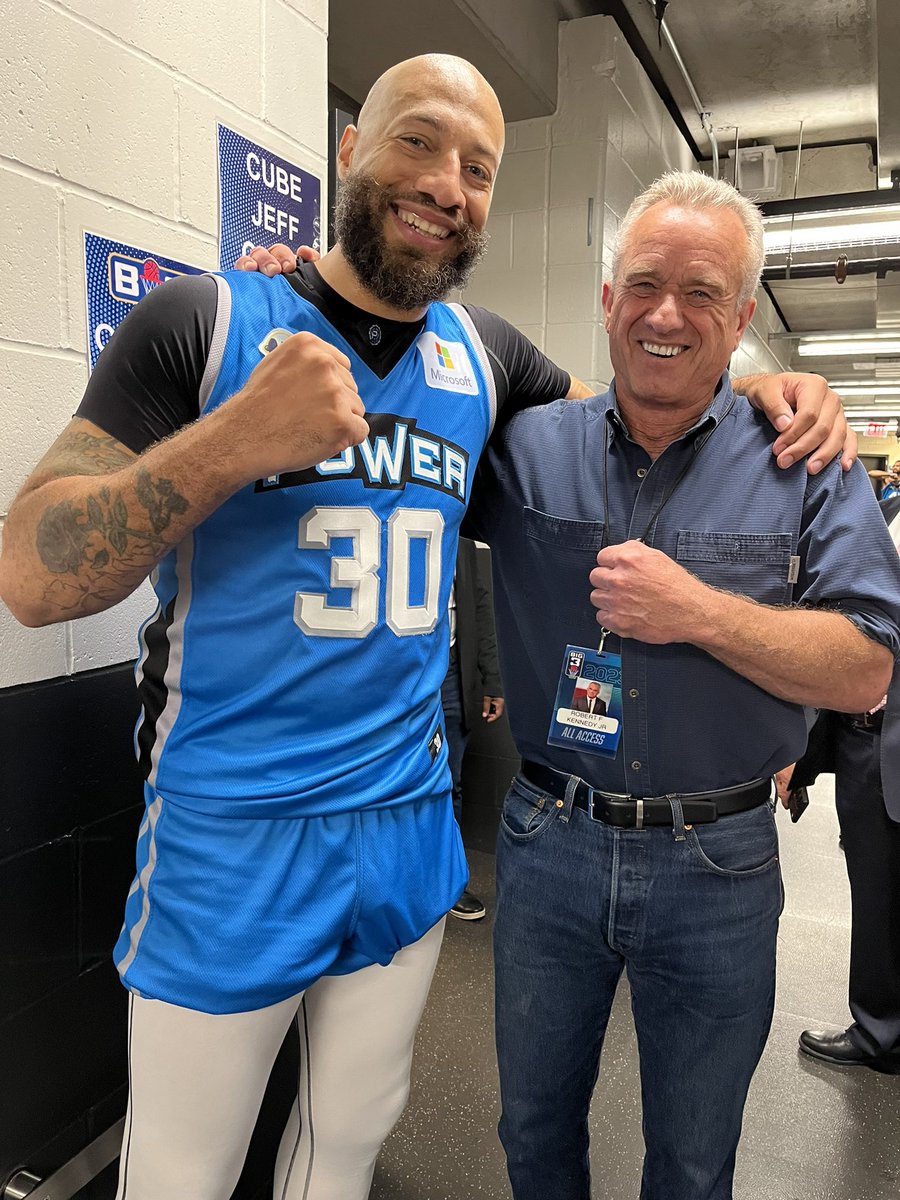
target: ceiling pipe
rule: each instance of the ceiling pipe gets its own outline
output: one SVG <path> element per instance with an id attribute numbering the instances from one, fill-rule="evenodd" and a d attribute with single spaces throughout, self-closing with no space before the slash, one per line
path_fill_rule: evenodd
<path id="1" fill-rule="evenodd" d="M 886 206 L 896 207 L 898 203 L 897 191 L 890 189 L 875 190 L 822 196 L 813 196 L 792 200 L 765 201 L 758 206 L 764 218 L 780 216 L 826 213 L 837 211 Z"/>
<path id="2" fill-rule="evenodd" d="M 890 273 L 900 271 L 900 258 L 880 258 L 853 260 L 847 264 L 847 276 L 862 275 L 872 275 L 879 279 Z M 791 269 L 790 280 L 834 277 L 834 260 L 826 262 L 794 264 Z M 762 277 L 764 282 L 775 282 L 787 280 L 784 266 L 773 266 L 769 265 L 764 268 Z"/>
<path id="3" fill-rule="evenodd" d="M 697 93 L 681 55 L 668 29 L 664 16 L 660 16 L 658 22 L 661 36 L 665 41 L 681 73 L 699 117 L 702 126 L 710 142 L 713 162 L 713 175 L 714 179 L 719 179 L 719 150 L 716 136 L 711 123 L 711 111 L 704 106 Z M 655 16 L 657 11 L 656 0 L 648 0 L 649 5 L 654 11 Z"/>

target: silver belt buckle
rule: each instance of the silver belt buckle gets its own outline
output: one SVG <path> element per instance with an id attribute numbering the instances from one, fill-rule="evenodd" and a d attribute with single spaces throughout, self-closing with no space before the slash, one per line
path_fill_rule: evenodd
<path id="1" fill-rule="evenodd" d="M 636 819 L 635 828 L 639 830 L 643 828 L 644 808 L 644 800 L 641 798 L 636 798 Z"/>
<path id="2" fill-rule="evenodd" d="M 586 784 L 589 794 L 589 801 L 588 812 L 592 821 L 602 821 L 602 818 L 598 818 L 595 813 L 595 803 L 597 792 L 598 791 L 588 784 Z"/>

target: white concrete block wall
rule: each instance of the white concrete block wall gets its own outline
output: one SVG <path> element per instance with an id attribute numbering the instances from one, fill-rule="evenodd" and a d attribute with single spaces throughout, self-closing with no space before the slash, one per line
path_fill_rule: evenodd
<path id="1" fill-rule="evenodd" d="M 204 6 L 155 0 L 0 0 L 4 44 L 0 64 L 0 218 L 4 232 L 0 264 L 0 525 L 19 486 L 77 407 L 87 379 L 83 253 L 84 229 L 203 267 L 217 266 L 217 125 L 218 120 L 322 178 L 327 179 L 327 0 L 212 0 Z M 47 630 L 22 630 L 0 604 L 0 688 L 129 660 L 136 654 L 136 626 L 153 605 L 148 586 L 110 612 Z M 541 212 L 522 234 L 546 242 L 546 220 Z M 543 324 L 543 301 L 534 326 Z"/>
<path id="2" fill-rule="evenodd" d="M 606 388 L 613 374 L 601 317 L 601 287 L 611 274 L 612 251 L 621 219 L 637 194 L 666 170 L 691 170 L 696 166 L 690 149 L 611 17 L 596 16 L 560 24 L 559 106 L 552 117 L 507 126 L 507 144 L 491 216 L 492 246 L 466 293 L 466 299 L 496 310 L 529 335 L 556 362 L 600 391 Z M 782 328 L 766 295 L 760 292 L 758 312 L 732 365 L 737 374 L 784 369 L 767 341 L 770 330 Z M 542 182 L 546 192 L 547 243 L 544 261 L 538 260 L 539 240 L 518 241 L 510 234 L 522 217 L 537 224 Z"/>
<path id="3" fill-rule="evenodd" d="M 891 431 L 888 436 L 879 438 L 868 436 L 864 434 L 859 434 L 859 453 L 870 455 L 885 455 L 888 466 L 900 458 L 900 439 Z M 895 426 L 897 422 L 887 422 L 889 432 Z"/>
<path id="4" fill-rule="evenodd" d="M 783 331 L 784 327 L 768 295 L 762 288 L 757 293 L 757 308 L 738 350 L 732 358 L 731 369 L 735 376 L 763 372 L 777 372 L 789 370 L 790 342 L 769 340 L 770 333 Z"/>
<path id="5" fill-rule="evenodd" d="M 544 326 L 545 320 L 547 276 L 549 145 L 541 142 L 541 130 L 530 128 L 521 149 L 517 149 L 515 129 L 508 141 L 492 204 L 489 249 L 475 276 L 476 283 L 466 291 L 465 300 L 495 308 L 517 326 Z M 488 302 L 482 296 L 492 297 Z"/>
<path id="6" fill-rule="evenodd" d="M 325 29 L 304 15 L 301 4 L 289 5 L 280 0 L 265 0 L 265 35 L 263 59 L 265 66 L 265 103 L 264 114 L 266 121 L 289 137 L 296 137 L 302 130 L 302 140 L 311 146 L 327 147 L 327 62 Z M 321 0 L 316 0 L 312 7 L 319 21 L 323 19 Z"/>
<path id="7" fill-rule="evenodd" d="M 553 117 L 507 126 L 507 146 L 491 215 L 492 247 L 466 293 L 466 299 L 495 309 L 529 334 L 558 363 L 600 391 L 612 376 L 601 318 L 601 287 L 609 272 L 611 244 L 620 219 L 636 194 L 665 168 L 693 165 L 688 148 L 611 18 L 590 17 L 560 25 L 560 67 L 558 108 Z M 538 238 L 507 240 L 508 226 L 498 228 L 498 213 L 506 222 L 512 214 L 514 231 L 525 214 L 534 226 L 541 207 L 547 221 L 544 260 L 537 259 Z"/>

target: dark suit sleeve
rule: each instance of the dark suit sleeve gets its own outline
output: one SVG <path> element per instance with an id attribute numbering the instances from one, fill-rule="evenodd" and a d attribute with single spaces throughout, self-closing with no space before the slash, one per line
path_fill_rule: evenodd
<path id="1" fill-rule="evenodd" d="M 802 757 L 796 764 L 790 780 L 790 787 L 795 788 L 812 785 L 819 774 L 834 773 L 836 766 L 836 750 L 839 733 L 839 715 L 829 710 L 821 710 L 809 733 L 806 751 Z"/>
<path id="2" fill-rule="evenodd" d="M 477 639 L 478 645 L 477 663 L 483 686 L 483 694 L 498 697 L 503 696 L 503 688 L 499 669 L 494 614 L 491 595 L 484 573 L 484 562 L 487 552 L 476 552 L 474 577 L 476 608 Z"/>

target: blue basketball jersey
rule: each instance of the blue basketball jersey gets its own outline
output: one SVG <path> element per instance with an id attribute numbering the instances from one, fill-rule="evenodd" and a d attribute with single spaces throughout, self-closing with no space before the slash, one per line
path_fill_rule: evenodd
<path id="1" fill-rule="evenodd" d="M 366 441 L 311 469 L 257 481 L 232 496 L 161 562 L 151 578 L 160 606 L 143 628 L 137 675 L 144 711 L 135 736 L 151 788 L 185 807 L 225 815 L 308 816 L 397 804 L 449 791 L 439 697 L 448 657 L 448 600 L 454 572 L 459 527 L 469 497 L 475 467 L 495 418 L 494 382 L 482 341 L 461 305 L 432 304 L 421 333 L 384 380 L 377 376 L 326 318 L 284 280 L 231 271 L 216 278 L 219 296 L 215 330 L 201 390 L 201 412 L 210 412 L 241 389 L 255 366 L 286 337 L 305 329 L 346 353 L 371 427 Z"/>

